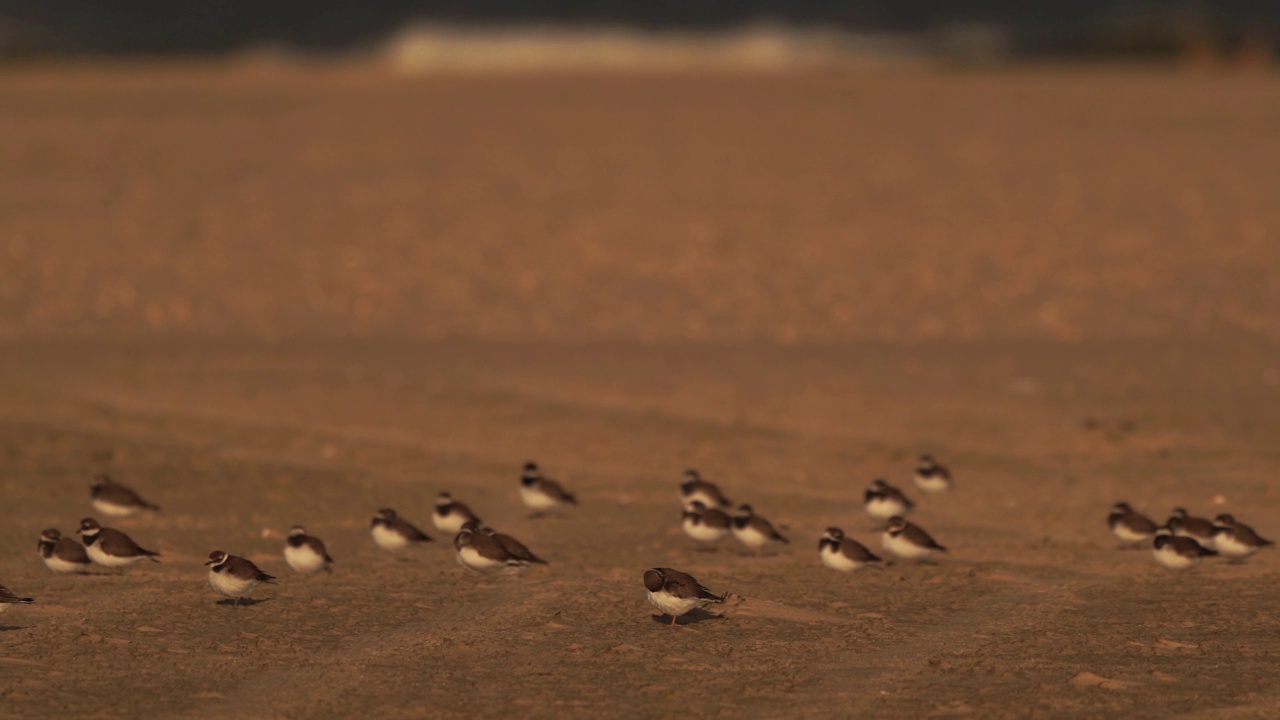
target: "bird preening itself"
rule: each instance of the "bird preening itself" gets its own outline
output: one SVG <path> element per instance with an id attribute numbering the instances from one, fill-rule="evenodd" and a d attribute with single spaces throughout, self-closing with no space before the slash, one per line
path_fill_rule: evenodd
<path id="1" fill-rule="evenodd" d="M 671 626 L 675 626 L 679 617 L 706 605 L 724 602 L 726 595 L 717 595 L 701 584 L 691 575 L 669 568 L 654 568 L 644 571 L 643 580 L 649 602 L 658 610 L 671 617 Z"/>

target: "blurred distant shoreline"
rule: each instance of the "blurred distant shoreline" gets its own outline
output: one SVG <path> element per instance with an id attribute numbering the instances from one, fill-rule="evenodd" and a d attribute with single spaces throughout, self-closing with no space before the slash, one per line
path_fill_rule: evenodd
<path id="1" fill-rule="evenodd" d="M 43 0 L 0 7 L 0 60 L 48 58 L 263 56 L 317 58 L 384 57 L 401 71 L 584 68 L 588 69 L 713 67 L 751 68 L 838 67 L 842 65 L 925 60 L 959 64 L 1065 61 L 1211 62 L 1258 67 L 1273 65 L 1280 45 L 1280 4 L 1245 0 L 1214 2 L 1134 0 L 1052 0 L 1017 7 L 985 0 L 856 3 L 856 7 L 814 1 L 726 0 L 712 4 L 611 3 L 468 3 L 383 0 L 362 4 L 277 2 L 265 7 L 236 0 L 206 5 L 165 4 L 146 0 L 115 4 L 88 3 L 81 0 Z"/>

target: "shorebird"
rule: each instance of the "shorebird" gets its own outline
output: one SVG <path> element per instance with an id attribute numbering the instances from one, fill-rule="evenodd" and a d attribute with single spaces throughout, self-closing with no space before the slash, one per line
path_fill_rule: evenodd
<path id="1" fill-rule="evenodd" d="M 556 481 L 543 475 L 535 462 L 527 462 L 523 468 L 520 489 L 520 496 L 525 505 L 534 511 L 535 516 L 569 505 L 577 505 L 578 501 L 575 495 L 567 491 Z"/>
<path id="2" fill-rule="evenodd" d="M 371 522 L 371 536 L 378 547 L 394 554 L 398 553 L 412 544 L 429 542 L 433 540 L 412 524 L 399 517 L 393 509 L 383 508 L 376 513 Z"/>
<path id="3" fill-rule="evenodd" d="M 308 535 L 306 530 L 301 526 L 294 526 L 289 532 L 283 552 L 286 562 L 294 571 L 307 576 L 312 575 L 321 571 L 332 573 L 331 565 L 334 561 L 329 555 L 323 542 L 318 538 Z"/>
<path id="4" fill-rule="evenodd" d="M 41 534 L 38 544 L 38 553 L 46 566 L 51 570 L 58 573 L 86 573 L 92 562 L 87 553 L 84 545 L 70 538 L 62 536 L 58 529 L 46 529 Z"/>
<path id="5" fill-rule="evenodd" d="M 91 504 L 98 513 L 106 517 L 122 518 L 134 515 L 142 510 L 160 511 L 159 506 L 146 501 L 132 489 L 116 482 L 106 474 L 98 474 L 91 485 Z"/>
<path id="6" fill-rule="evenodd" d="M 211 552 L 205 565 L 210 566 L 208 579 L 211 587 L 217 592 L 234 600 L 233 604 L 237 609 L 242 598 L 246 598 L 261 583 L 272 583 L 276 578 L 262 571 L 252 562 L 247 559 L 218 550 Z"/>
<path id="7" fill-rule="evenodd" d="M 831 527 L 826 530 L 819 543 L 819 556 L 822 563 L 828 568 L 843 572 L 853 572 L 874 563 L 882 562 L 881 558 L 872 553 L 860 543 L 846 536 L 841 528 Z"/>
<path id="8" fill-rule="evenodd" d="M 688 508 L 683 512 L 682 527 L 685 534 L 703 547 L 709 549 L 732 532 L 733 519 L 719 509 L 709 508 L 700 500 L 693 500 Z"/>
<path id="9" fill-rule="evenodd" d="M 886 521 L 890 518 L 904 516 L 912 510 L 914 505 L 901 490 L 890 485 L 883 479 L 875 479 L 864 494 L 864 509 L 875 520 Z"/>
<path id="10" fill-rule="evenodd" d="M 745 504 L 739 507 L 737 513 L 734 517 L 732 531 L 736 539 L 758 554 L 766 547 L 774 543 L 789 543 L 788 539 L 780 534 L 768 520 L 754 513 L 752 506 Z"/>
<path id="11" fill-rule="evenodd" d="M 924 454 L 920 458 L 913 477 L 914 483 L 918 489 L 928 494 L 942 493 L 952 489 L 954 485 L 951 473 L 948 468 L 936 462 L 932 455 Z"/>
<path id="12" fill-rule="evenodd" d="M 887 527 L 882 536 L 882 546 L 887 553 L 904 560 L 924 560 L 936 552 L 947 552 L 946 548 L 940 545 L 924 530 L 900 517 L 889 518 Z"/>
<path id="13" fill-rule="evenodd" d="M 675 626 L 678 618 L 697 608 L 724 601 L 726 595 L 717 595 L 702 585 L 691 575 L 669 568 L 654 568 L 645 571 L 643 580 L 649 602 L 662 613 L 671 616 L 671 626 Z"/>
<path id="14" fill-rule="evenodd" d="M 115 529 L 103 527 L 93 518 L 85 518 L 81 522 L 78 532 L 82 537 L 89 559 L 100 565 L 119 570 L 147 558 L 158 563 L 160 553 L 142 548 L 127 535 Z"/>
<path id="15" fill-rule="evenodd" d="M 1136 511 L 1126 503 L 1120 502 L 1113 505 L 1107 520 L 1108 525 L 1112 532 L 1121 542 L 1123 546 L 1136 546 L 1145 542 L 1150 542 L 1157 530 L 1156 524 L 1148 517 Z"/>

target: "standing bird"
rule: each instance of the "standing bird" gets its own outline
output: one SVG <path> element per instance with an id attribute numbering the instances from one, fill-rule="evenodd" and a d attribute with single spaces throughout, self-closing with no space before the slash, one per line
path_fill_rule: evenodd
<path id="1" fill-rule="evenodd" d="M 46 529 L 41 534 L 38 544 L 38 553 L 45 565 L 51 570 L 58 573 L 86 573 L 92 562 L 87 553 L 84 545 L 70 538 L 62 536 L 58 529 Z"/>
<path id="2" fill-rule="evenodd" d="M 159 553 L 142 548 L 127 535 L 115 529 L 103 527 L 93 518 L 84 518 L 81 523 L 78 532 L 81 536 L 89 558 L 97 564 L 116 569 L 121 569 L 144 559 L 159 563 Z"/>
<path id="3" fill-rule="evenodd" d="M 696 469 L 687 469 L 684 474 L 684 480 L 679 488 L 683 505 L 686 510 L 691 509 L 694 502 L 701 502 L 706 508 L 719 509 L 728 508 L 731 503 L 723 494 L 717 485 L 704 479 Z"/>
<path id="4" fill-rule="evenodd" d="M 1216 556 L 1218 552 L 1203 547 L 1194 539 L 1190 537 L 1173 535 L 1163 529 L 1156 535 L 1153 545 L 1153 555 L 1158 563 L 1171 570 L 1189 570 L 1200 563 L 1203 557 Z"/>
<path id="5" fill-rule="evenodd" d="M 882 547 L 888 553 L 903 560 L 922 560 L 937 552 L 947 552 L 947 549 L 939 544 L 924 530 L 900 517 L 889 518 L 887 527 L 882 536 Z"/>
<path id="6" fill-rule="evenodd" d="M 132 516 L 142 510 L 160 511 L 160 507 L 145 500 L 129 487 L 115 482 L 112 478 L 105 474 L 98 474 L 91 485 L 91 503 L 94 509 L 103 516 L 121 518 Z"/>
<path id="7" fill-rule="evenodd" d="M 10 604 L 31 604 L 35 602 L 34 598 L 29 597 L 25 598 L 19 597 L 7 588 L 0 584 L 0 612 L 4 612 Z"/>
<path id="8" fill-rule="evenodd" d="M 1214 548 L 1222 555 L 1232 560 L 1241 560 L 1264 548 L 1275 546 L 1274 542 L 1260 537 L 1250 526 L 1237 522 L 1231 514 L 1220 514 L 1215 519 L 1216 524 Z"/>
<path id="9" fill-rule="evenodd" d="M 929 494 L 936 494 L 951 490 L 954 485 L 951 473 L 948 468 L 936 462 L 932 455 L 924 454 L 920 458 L 913 477 L 914 485 L 923 492 Z"/>
<path id="10" fill-rule="evenodd" d="M 1213 522 L 1205 518 L 1190 516 L 1185 508 L 1175 508 L 1165 526 L 1176 536 L 1190 537 L 1203 547 L 1210 549 L 1214 549 L 1216 527 Z"/>
<path id="11" fill-rule="evenodd" d="M 327 552 L 325 545 L 319 538 L 308 535 L 305 529 L 301 526 L 294 526 L 289 532 L 283 552 L 285 560 L 291 569 L 307 577 L 321 571 L 332 573 L 331 566 L 334 561 Z"/>
<path id="12" fill-rule="evenodd" d="M 467 523 L 455 537 L 454 544 L 458 563 L 469 571 L 477 573 L 516 572 L 529 564 L 515 556 L 495 537 L 482 533 L 476 523 Z"/>
<path id="13" fill-rule="evenodd" d="M 482 523 L 480 518 L 471 511 L 468 506 L 453 499 L 449 492 L 441 492 L 436 501 L 432 517 L 433 523 L 439 531 L 450 534 L 456 534 L 468 522 Z"/>
<path id="14" fill-rule="evenodd" d="M 828 568 L 843 572 L 853 572 L 874 563 L 882 562 L 881 558 L 872 553 L 860 543 L 846 536 L 841 528 L 829 527 L 821 538 L 818 548 L 820 560 Z"/>
<path id="15" fill-rule="evenodd" d="M 914 503 L 908 499 L 902 491 L 890 485 L 884 479 L 876 479 L 864 493 L 864 509 L 874 520 L 885 521 L 895 516 L 900 517 L 904 516 L 913 509 Z"/>
<path id="16" fill-rule="evenodd" d="M 732 519 L 727 514 L 716 508 L 709 508 L 700 500 L 693 500 L 683 513 L 682 528 L 685 534 L 706 549 L 713 549 L 715 544 L 732 532 Z"/>
<path id="17" fill-rule="evenodd" d="M 577 505 L 577 500 L 575 495 L 567 491 L 553 479 L 543 476 L 537 464 L 531 461 L 524 465 L 521 478 L 520 495 L 525 505 L 534 511 L 534 517 L 566 505 Z"/>
<path id="18" fill-rule="evenodd" d="M 669 568 L 654 568 L 644 571 L 643 580 L 649 602 L 662 613 L 671 616 L 671 627 L 676 625 L 678 617 L 686 614 L 697 608 L 711 604 L 724 602 L 726 595 L 717 595 L 702 585 L 691 575 Z"/>
<path id="19" fill-rule="evenodd" d="M 753 508 L 749 505 L 745 504 L 740 506 L 737 513 L 733 519 L 732 531 L 736 539 L 758 554 L 765 547 L 775 542 L 788 544 L 789 540 L 780 534 L 768 520 L 755 514 Z"/>
<path id="20" fill-rule="evenodd" d="M 1113 505 L 1107 520 L 1108 526 L 1124 547 L 1132 547 L 1151 540 L 1156 533 L 1157 527 L 1151 519 L 1131 508 L 1127 503 L 1120 502 Z"/>
<path id="21" fill-rule="evenodd" d="M 394 554 L 399 552 L 414 543 L 430 542 L 432 539 L 412 524 L 398 517 L 395 511 L 388 508 L 378 510 L 371 522 L 371 536 L 378 547 Z"/>
<path id="22" fill-rule="evenodd" d="M 208 579 L 211 587 L 218 593 L 234 600 L 233 604 L 237 609 L 241 599 L 246 598 L 261 582 L 273 583 L 276 578 L 263 572 L 252 561 L 218 550 L 211 552 L 205 565 L 210 567 Z"/>
<path id="23" fill-rule="evenodd" d="M 537 556 L 525 545 L 510 535 L 499 533 L 488 527 L 481 527 L 478 531 L 495 539 L 507 551 L 509 555 L 527 564 L 548 564 L 546 561 Z"/>

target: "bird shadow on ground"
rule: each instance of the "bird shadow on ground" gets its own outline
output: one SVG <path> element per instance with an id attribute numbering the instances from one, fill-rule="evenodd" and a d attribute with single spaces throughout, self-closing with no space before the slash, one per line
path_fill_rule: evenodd
<path id="1" fill-rule="evenodd" d="M 678 617 L 676 623 L 678 625 L 691 625 L 713 620 L 725 620 L 723 616 L 700 609 L 696 609 L 686 614 Z M 671 625 L 671 616 L 666 614 L 651 615 L 651 619 L 659 624 Z"/>
<path id="2" fill-rule="evenodd" d="M 27 627 L 23 626 L 8 626 L 0 625 L 0 632 L 7 632 L 28 629 Z"/>
<path id="3" fill-rule="evenodd" d="M 274 598 L 263 598 L 259 599 L 245 598 L 241 598 L 238 604 L 241 607 L 249 607 L 272 600 Z M 216 605 L 235 607 L 236 603 L 234 599 L 224 599 L 216 601 Z"/>

